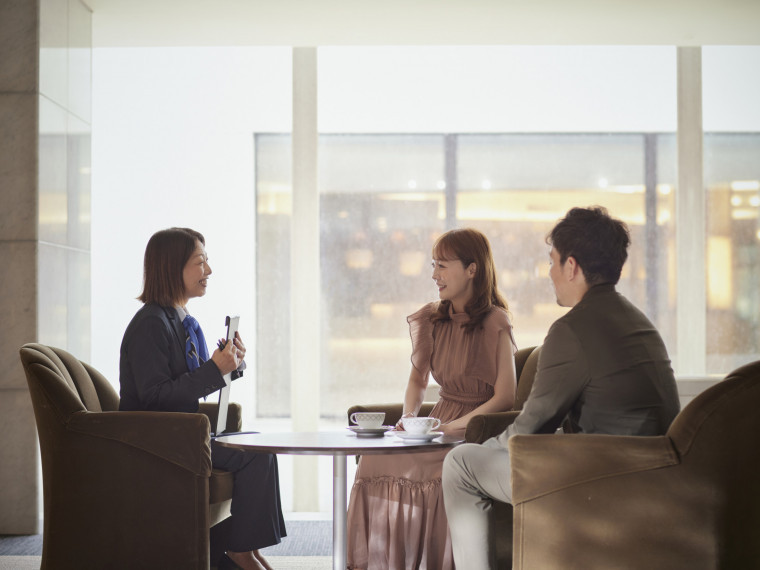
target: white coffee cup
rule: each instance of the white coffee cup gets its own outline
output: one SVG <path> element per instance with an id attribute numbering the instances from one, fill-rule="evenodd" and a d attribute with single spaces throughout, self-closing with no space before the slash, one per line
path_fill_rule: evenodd
<path id="1" fill-rule="evenodd" d="M 430 417 L 409 417 L 401 419 L 404 430 L 411 434 L 425 434 L 439 427 L 441 423 L 439 419 Z"/>
<path id="2" fill-rule="evenodd" d="M 361 428 L 368 429 L 381 427 L 385 418 L 385 412 L 356 412 L 350 415 L 351 422 L 356 424 Z"/>

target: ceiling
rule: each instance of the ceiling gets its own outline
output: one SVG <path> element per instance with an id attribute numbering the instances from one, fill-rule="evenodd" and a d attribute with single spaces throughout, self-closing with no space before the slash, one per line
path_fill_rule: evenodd
<path id="1" fill-rule="evenodd" d="M 93 11 L 93 47 L 274 45 L 281 46 L 382 45 L 755 45 L 760 43 L 760 0 L 371 0 L 83 0 Z"/>

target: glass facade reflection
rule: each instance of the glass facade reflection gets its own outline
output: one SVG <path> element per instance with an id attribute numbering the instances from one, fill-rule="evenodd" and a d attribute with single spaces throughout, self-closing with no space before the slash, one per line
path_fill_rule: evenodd
<path id="1" fill-rule="evenodd" d="M 760 134 L 742 133 L 710 133 L 705 136 L 705 184 L 707 191 L 707 335 L 707 361 L 708 373 L 725 373 L 743 364 L 756 359 L 760 342 L 760 219 Z"/>
<path id="2" fill-rule="evenodd" d="M 405 317 L 424 303 L 437 297 L 430 275 L 430 250 L 435 237 L 450 227 L 473 226 L 485 232 L 493 244 L 501 289 L 509 301 L 518 342 L 522 347 L 541 343 L 551 323 L 565 311 L 556 304 L 548 277 L 548 248 L 544 238 L 556 221 L 571 207 L 601 204 L 630 225 L 633 245 L 618 288 L 655 321 L 672 353 L 675 349 L 676 278 L 675 269 L 675 138 L 672 133 L 560 134 L 321 135 L 319 144 L 320 170 L 320 227 L 322 322 L 322 414 L 328 416 L 366 398 L 368 386 L 376 401 L 399 401 L 408 377 L 410 345 Z M 757 356 L 760 295 L 757 291 L 760 193 L 760 134 L 711 134 L 705 137 L 706 182 L 709 217 L 707 257 L 708 273 L 708 364 L 710 373 L 723 373 Z M 259 377 L 289 378 L 289 321 L 274 317 L 289 314 L 290 148 L 288 135 L 260 135 L 256 136 L 258 249 Z M 288 415 L 288 383 L 278 383 L 278 388 L 259 395 L 259 415 Z"/>

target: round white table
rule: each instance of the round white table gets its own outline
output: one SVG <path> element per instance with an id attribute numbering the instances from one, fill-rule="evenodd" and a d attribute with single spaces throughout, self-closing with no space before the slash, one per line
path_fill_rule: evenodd
<path id="1" fill-rule="evenodd" d="M 346 570 L 346 522 L 347 508 L 346 477 L 348 455 L 390 454 L 433 451 L 455 446 L 465 441 L 462 437 L 442 436 L 431 441 L 403 440 L 395 436 L 392 431 L 377 437 L 357 436 L 354 432 L 347 431 L 243 434 L 217 437 L 216 441 L 222 446 L 281 454 L 306 455 L 333 455 L 333 570 Z"/>

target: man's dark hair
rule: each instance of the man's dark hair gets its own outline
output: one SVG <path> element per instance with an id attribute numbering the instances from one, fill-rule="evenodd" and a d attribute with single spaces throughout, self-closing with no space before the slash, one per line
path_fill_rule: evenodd
<path id="1" fill-rule="evenodd" d="M 586 281 L 590 286 L 605 283 L 616 284 L 620 277 L 623 266 L 627 258 L 627 250 L 630 243 L 629 229 L 625 223 L 610 216 L 606 208 L 598 206 L 587 208 L 573 208 L 557 224 L 545 240 L 558 252 L 561 264 L 564 264 L 568 257 L 573 257 L 581 268 Z"/>

